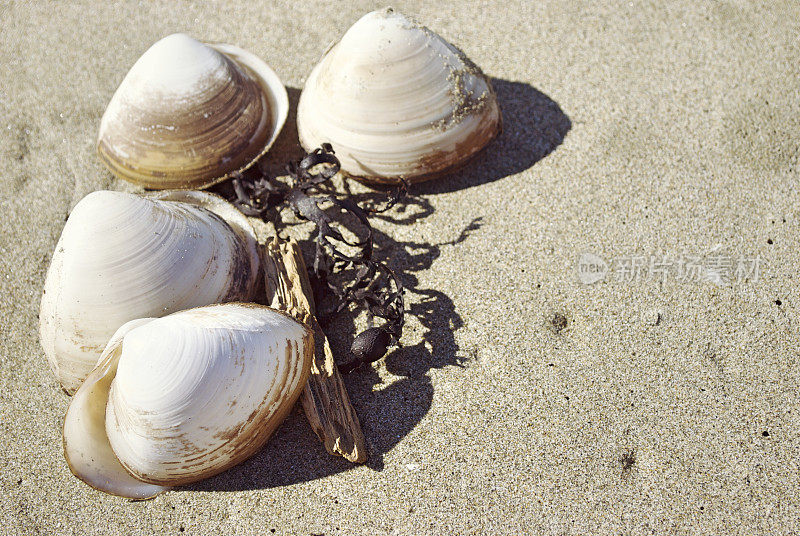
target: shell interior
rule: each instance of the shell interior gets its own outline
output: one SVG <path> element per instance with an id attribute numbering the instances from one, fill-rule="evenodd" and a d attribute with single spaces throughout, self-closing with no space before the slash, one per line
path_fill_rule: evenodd
<path id="1" fill-rule="evenodd" d="M 65 419 L 63 435 L 65 456 L 71 471 L 90 486 L 107 493 L 133 499 L 147 499 L 169 489 L 168 487 L 145 483 L 129 475 L 117 459 L 108 441 L 105 429 L 105 413 L 108 391 L 116 373 L 120 355 L 122 339 L 127 332 L 150 321 L 152 319 L 140 319 L 129 322 L 112 337 L 96 368 L 92 372 L 72 400 Z"/>
<path id="2" fill-rule="evenodd" d="M 184 34 L 173 34 L 158 41 L 135 63 L 113 96 L 101 121 L 97 149 L 102 160 L 112 173 L 131 182 L 155 189 L 207 187 L 249 167 L 266 152 L 278 136 L 288 113 L 288 99 L 285 88 L 275 73 L 256 56 L 233 45 L 201 43 Z"/>

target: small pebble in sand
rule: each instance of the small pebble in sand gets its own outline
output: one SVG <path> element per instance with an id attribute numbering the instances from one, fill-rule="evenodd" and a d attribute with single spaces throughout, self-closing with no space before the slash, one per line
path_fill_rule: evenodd
<path id="1" fill-rule="evenodd" d="M 549 322 L 553 330 L 558 334 L 567 327 L 568 323 L 567 318 L 563 314 L 559 313 L 554 313 L 549 320 Z"/>
<path id="2" fill-rule="evenodd" d="M 660 324 L 663 318 L 662 312 L 656 309 L 652 309 L 647 311 L 643 314 L 643 319 L 645 324 L 652 326 L 656 326 Z"/>

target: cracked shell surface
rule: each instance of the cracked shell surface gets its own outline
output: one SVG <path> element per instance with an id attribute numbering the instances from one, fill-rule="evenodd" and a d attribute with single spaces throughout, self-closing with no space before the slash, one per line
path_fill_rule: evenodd
<path id="1" fill-rule="evenodd" d="M 371 182 L 390 183 L 401 177 L 413 183 L 439 176 L 459 166 L 487 145 L 501 130 L 501 117 L 495 94 L 487 77 L 462 52 L 435 33 L 390 8 L 367 14 L 354 24 L 325 55 L 309 76 L 299 100 L 297 123 L 301 143 L 307 151 L 326 142 L 331 143 L 345 173 Z"/>
<path id="2" fill-rule="evenodd" d="M 58 242 L 46 277 L 40 309 L 40 341 L 56 378 L 68 393 L 74 392 L 97 362 L 109 339 L 120 326 L 136 318 L 163 316 L 176 311 L 215 303 L 250 300 L 258 288 L 260 264 L 255 234 L 247 219 L 231 205 L 217 196 L 205 192 L 167 191 L 143 196 L 121 192 L 99 191 L 88 195 L 77 204 L 70 215 Z"/>
<path id="3" fill-rule="evenodd" d="M 107 169 L 121 178 L 148 188 L 158 189 L 207 187 L 249 167 L 268 150 L 279 134 L 288 114 L 288 96 L 279 78 L 264 62 L 251 53 L 231 45 L 202 43 L 184 34 L 173 34 L 162 39 L 150 47 L 132 67 L 113 96 L 102 118 L 98 138 L 98 152 Z"/>
<path id="4" fill-rule="evenodd" d="M 169 487 L 204 479 L 242 462 L 261 448 L 292 408 L 308 378 L 314 350 L 312 330 L 284 313 L 256 304 L 229 303 L 183 311 L 157 319 L 137 319 L 122 326 L 112 338 L 99 363 L 76 394 L 68 410 L 64 427 L 64 452 L 72 472 L 89 485 L 108 493 L 139 499 L 154 496 Z"/>

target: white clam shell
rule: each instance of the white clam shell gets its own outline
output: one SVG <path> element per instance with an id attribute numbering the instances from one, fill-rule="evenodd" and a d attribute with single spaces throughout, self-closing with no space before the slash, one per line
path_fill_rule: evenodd
<path id="1" fill-rule="evenodd" d="M 75 395 L 66 415 L 64 430 L 65 456 L 74 474 L 98 490 L 133 498 L 147 498 L 164 490 L 166 486 L 185 484 L 209 477 L 245 460 L 259 450 L 289 412 L 306 383 L 314 350 L 312 330 L 284 313 L 264 306 L 234 303 L 196 308 L 157 319 L 137 319 L 121 327 L 108 345 L 102 359 Z"/>
<path id="2" fill-rule="evenodd" d="M 254 55 L 235 46 L 223 44 L 204 44 L 184 34 L 172 34 L 153 44 L 133 66 L 113 96 L 101 121 L 98 142 L 98 154 L 111 172 L 124 179 L 151 188 L 202 188 L 223 180 L 249 167 L 268 150 L 278 136 L 288 114 L 288 96 L 279 78 L 266 64 Z"/>
<path id="3" fill-rule="evenodd" d="M 354 24 L 337 44 L 330 49 L 310 74 L 299 100 L 297 123 L 301 143 L 307 151 L 327 142 L 332 144 L 344 172 L 371 182 L 395 182 L 399 176 L 416 183 L 446 173 L 464 162 L 490 142 L 501 130 L 501 117 L 495 94 L 488 79 L 463 53 L 433 32 L 391 9 L 368 13 Z"/>
<path id="4" fill-rule="evenodd" d="M 120 192 L 100 191 L 89 194 L 75 206 L 59 239 L 46 279 L 40 309 L 40 339 L 51 367 L 62 386 L 69 393 L 74 392 L 96 363 L 112 334 L 127 321 L 138 318 L 161 316 L 183 309 L 230 301 L 250 301 L 256 290 L 260 265 L 255 234 L 247 219 L 231 205 L 219 197 L 209 193 L 182 191 L 163 192 L 147 197 Z"/>

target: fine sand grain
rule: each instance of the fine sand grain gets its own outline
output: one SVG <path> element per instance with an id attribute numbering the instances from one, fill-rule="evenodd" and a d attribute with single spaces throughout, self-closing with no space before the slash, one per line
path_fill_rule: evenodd
<path id="1" fill-rule="evenodd" d="M 179 30 L 205 40 L 234 43 L 262 57 L 283 78 L 295 107 L 304 78 L 329 44 L 378 2 L 277 2 L 1 2 L 0 7 L 0 226 L 0 532 L 8 534 L 553 534 L 797 534 L 800 529 L 800 430 L 798 325 L 800 244 L 800 3 L 788 1 L 564 2 L 560 1 L 400 2 L 394 4 L 461 47 L 493 80 L 504 115 L 504 132 L 478 159 L 449 177 L 416 188 L 410 200 L 375 223 L 380 254 L 406 275 L 408 318 L 401 351 L 345 379 L 366 434 L 371 459 L 359 468 L 326 454 L 299 411 L 294 411 L 263 451 L 246 463 L 207 481 L 136 504 L 93 491 L 72 476 L 61 453 L 61 426 L 68 402 L 50 373 L 37 339 L 39 297 L 51 255 L 69 210 L 85 195 L 100 188 L 134 190 L 105 171 L 93 150 L 101 114 L 125 73 L 152 42 Z M 293 116 L 263 166 L 275 170 L 298 154 Z M 610 270 L 604 280 L 588 286 L 578 278 L 579 257 L 602 278 L 604 261 Z M 332 340 L 339 349 L 353 333 L 347 320 Z"/>

